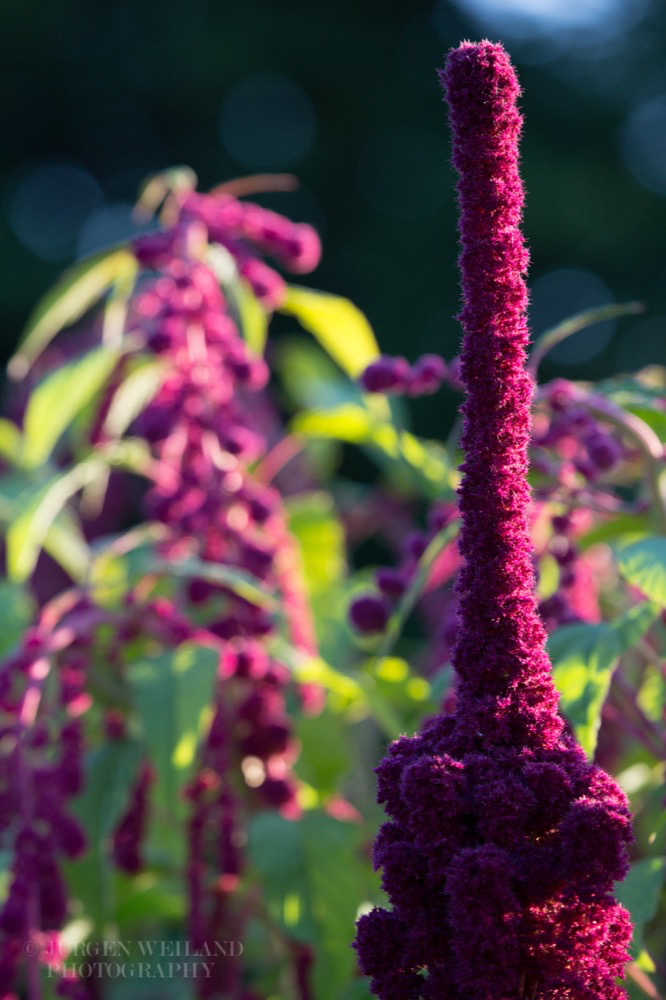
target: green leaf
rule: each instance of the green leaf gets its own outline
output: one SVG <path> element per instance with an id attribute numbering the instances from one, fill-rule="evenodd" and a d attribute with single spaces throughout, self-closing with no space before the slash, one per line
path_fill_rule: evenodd
<path id="1" fill-rule="evenodd" d="M 641 950 L 645 925 L 655 916 L 658 908 L 660 895 L 666 873 L 666 860 L 662 857 L 643 858 L 634 864 L 623 883 L 617 885 L 616 892 L 619 901 L 630 913 L 634 926 L 634 932 L 630 953 L 635 960 Z"/>
<path id="2" fill-rule="evenodd" d="M 321 345 L 348 375 L 355 378 L 380 354 L 378 345 L 371 327 L 363 313 L 347 299 L 298 286 L 287 286 L 287 297 L 280 311 L 296 317 L 304 328 L 314 335 Z"/>
<path id="3" fill-rule="evenodd" d="M 243 278 L 233 284 L 233 291 L 239 315 L 241 332 L 243 337 L 254 352 L 259 356 L 263 355 L 266 344 L 268 329 L 268 315 L 255 296 L 249 285 Z"/>
<path id="4" fill-rule="evenodd" d="M 22 444 L 22 437 L 21 432 L 17 426 L 11 421 L 4 418 L 0 418 L 0 456 L 15 465 L 19 463 L 21 454 Z"/>
<path id="5" fill-rule="evenodd" d="M 561 706 L 564 713 L 573 725 L 577 738 L 590 759 L 594 755 L 603 704 L 607 696 L 613 671 L 617 663 L 621 650 L 619 638 L 611 626 L 604 623 L 596 625 L 580 623 L 561 627 L 549 636 L 548 646 L 553 666 L 554 682 L 561 695 Z"/>
<path id="6" fill-rule="evenodd" d="M 137 261 L 126 248 L 117 248 L 86 259 L 66 272 L 56 286 L 47 293 L 29 318 L 19 349 L 9 363 L 9 374 L 17 379 L 24 377 L 33 362 L 60 330 L 76 321 L 110 289 L 114 282 L 137 270 Z"/>
<path id="7" fill-rule="evenodd" d="M 0 579 L 0 656 L 4 656 L 8 652 L 13 649 L 21 637 L 23 631 L 29 624 L 34 613 L 33 600 L 25 589 L 14 582 Z"/>
<path id="8" fill-rule="evenodd" d="M 108 379 L 117 362 L 117 354 L 102 348 L 98 348 L 48 375 L 31 394 L 24 419 L 22 465 L 27 468 L 36 468 L 46 460 L 62 434 L 81 411 L 96 395 Z"/>
<path id="9" fill-rule="evenodd" d="M 299 543 L 305 578 L 311 595 L 327 594 L 346 574 L 345 536 L 343 527 L 335 516 L 335 505 L 332 497 L 323 491 L 307 494 L 299 494 L 288 501 L 289 523 L 290 531 Z"/>
<path id="10" fill-rule="evenodd" d="M 81 583 L 87 578 L 90 568 L 92 555 L 78 521 L 64 508 L 51 524 L 43 540 L 43 547 L 49 554 L 68 574 L 76 583 Z"/>
<path id="11" fill-rule="evenodd" d="M 282 662 L 289 665 L 298 681 L 302 683 L 314 683 L 319 685 L 336 696 L 347 706 L 361 707 L 367 704 L 366 693 L 358 677 L 334 668 L 328 664 L 320 657 L 304 658 L 290 647 L 286 647 L 284 643 L 274 642 L 273 647 L 277 658 Z M 290 650 L 294 655 L 290 657 Z"/>
<path id="12" fill-rule="evenodd" d="M 292 938 L 308 943 L 315 944 L 316 934 L 310 911 L 310 902 L 301 826 L 301 821 L 289 821 L 273 811 L 261 811 L 250 818 L 248 846 L 248 861 L 258 875 L 263 900 L 269 915 L 278 925 L 284 927 Z"/>
<path id="13" fill-rule="evenodd" d="M 359 906 L 367 895 L 363 891 L 368 878 L 359 858 L 361 830 L 351 823 L 343 823 L 318 810 L 304 814 L 303 825 L 306 870 L 308 874 L 312 901 L 312 914 L 318 934 L 318 939 L 312 976 L 313 994 L 320 1000 L 338 1000 L 347 984 L 356 977 L 356 957 L 349 944 L 354 935 L 355 921 Z"/>
<path id="14" fill-rule="evenodd" d="M 191 776 L 199 743 L 212 718 L 214 688 L 220 654 L 209 647 L 200 646 L 193 642 L 185 642 L 174 651 L 165 653 L 133 663 L 129 671 L 129 680 L 142 723 L 150 759 L 156 770 L 155 799 L 159 806 L 162 823 L 173 824 L 181 807 L 180 792 Z"/>
<path id="15" fill-rule="evenodd" d="M 264 901 L 273 920 L 293 938 L 313 946 L 315 962 L 312 972 L 313 994 L 320 1000 L 339 1000 L 348 984 L 356 976 L 356 961 L 350 943 L 353 937 L 356 913 L 365 896 L 368 874 L 359 857 L 360 828 L 351 823 L 343 823 L 322 812 L 313 810 L 306 813 L 300 821 L 289 821 L 272 812 L 256 813 L 251 822 L 248 849 L 250 864 L 259 877 Z"/>
<path id="16" fill-rule="evenodd" d="M 279 606 L 274 596 L 263 589 L 253 575 L 241 569 L 198 559 L 194 556 L 182 560 L 166 562 L 155 557 L 151 568 L 159 572 L 165 572 L 172 576 L 187 578 L 199 578 L 228 589 L 243 599 L 257 606 L 273 612 L 278 611 Z"/>
<path id="17" fill-rule="evenodd" d="M 619 550 L 617 554 L 617 560 L 620 572 L 628 582 L 642 591 L 649 600 L 657 603 L 662 607 L 666 607 L 666 536 L 653 536 L 636 542 Z"/>
<path id="18" fill-rule="evenodd" d="M 421 440 L 408 431 L 398 428 L 376 413 L 368 406 L 350 402 L 328 410 L 308 411 L 299 414 L 292 420 L 290 429 L 295 433 L 314 438 L 330 438 L 367 447 L 372 454 L 377 457 L 390 474 L 410 480 L 431 495 L 441 495 L 443 485 L 447 487 L 450 468 L 445 448 L 435 442 Z"/>
<path id="19" fill-rule="evenodd" d="M 292 421 L 291 428 L 294 432 L 315 437 L 333 438 L 350 443 L 359 444 L 371 442 L 372 438 L 372 422 L 371 415 L 365 407 L 356 403 L 346 403 L 331 409 L 306 411 L 297 415 Z"/>
<path id="20" fill-rule="evenodd" d="M 622 514 L 596 526 L 579 538 L 578 543 L 579 548 L 584 551 L 593 545 L 603 542 L 616 542 L 622 538 L 627 544 L 633 540 L 645 536 L 648 526 L 648 518 L 644 515 Z"/>
<path id="21" fill-rule="evenodd" d="M 166 366 L 161 360 L 143 359 L 123 380 L 114 393 L 104 423 L 104 431 L 112 437 L 120 437 L 154 397 L 160 387 L 166 372 Z"/>
<path id="22" fill-rule="evenodd" d="M 197 176 L 190 167 L 183 165 L 178 165 L 156 173 L 147 178 L 143 184 L 135 208 L 138 217 L 148 220 L 156 213 L 163 202 L 171 193 L 185 193 L 195 190 L 197 182 Z"/>
<path id="23" fill-rule="evenodd" d="M 656 663 L 646 665 L 642 683 L 636 699 L 639 706 L 647 717 L 656 723 L 660 723 L 663 718 L 666 701 L 666 679 Z M 666 812 L 663 812 L 663 822 L 666 826 Z M 655 652 L 655 661 L 658 656 Z"/>
<path id="24" fill-rule="evenodd" d="M 24 503 L 17 503 L 20 512 L 9 524 L 6 534 L 6 552 L 7 572 L 10 579 L 19 582 L 26 580 L 32 573 L 41 549 L 66 503 L 84 486 L 91 481 L 104 470 L 105 464 L 100 457 L 95 456 L 86 460 L 65 473 L 54 477 L 35 492 L 24 495 Z M 57 552 L 65 522 L 61 520 L 50 540 L 51 552 Z"/>
<path id="25" fill-rule="evenodd" d="M 638 417 L 645 423 L 652 428 L 662 441 L 666 442 L 666 412 L 662 409 L 658 409 L 650 407 L 637 405 L 629 405 L 624 408 L 631 413 Z"/>
<path id="26" fill-rule="evenodd" d="M 339 716 L 326 710 L 317 716 L 300 716 L 295 721 L 295 732 L 301 748 L 296 767 L 299 776 L 323 795 L 330 794 L 336 790 L 340 777 L 350 768 L 352 761 L 347 730 Z"/>
<path id="27" fill-rule="evenodd" d="M 279 373 L 280 384 L 284 386 L 296 410 L 309 409 L 325 410 L 348 402 L 361 403 L 364 397 L 361 388 L 356 382 L 346 377 L 339 367 L 315 342 L 306 341 L 301 338 L 287 338 L 278 340 L 275 346 L 274 369 Z"/>
<path id="28" fill-rule="evenodd" d="M 110 836 L 127 807 L 130 794 L 143 752 L 140 743 L 121 740 L 104 745 L 92 751 L 86 760 L 86 775 L 83 793 L 73 803 L 72 811 L 80 820 L 86 833 L 89 851 L 80 861 L 68 863 L 65 867 L 71 894 L 83 903 L 83 911 L 94 920 L 98 933 L 111 920 L 113 908 L 111 870 L 109 855 Z"/>
<path id="29" fill-rule="evenodd" d="M 648 631 L 660 614 L 660 606 L 647 602 L 643 602 L 630 608 L 622 615 L 610 623 L 619 641 L 620 651 L 624 652 L 634 646 Z"/>

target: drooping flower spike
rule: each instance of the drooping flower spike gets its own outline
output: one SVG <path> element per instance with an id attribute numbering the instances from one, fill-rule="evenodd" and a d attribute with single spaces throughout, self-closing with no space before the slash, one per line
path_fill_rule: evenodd
<path id="1" fill-rule="evenodd" d="M 442 79 L 450 110 L 459 193 L 464 337 L 460 373 L 465 386 L 460 549 L 466 563 L 459 577 L 460 626 L 453 658 L 458 683 L 456 715 L 434 717 L 415 737 L 396 740 L 377 769 L 380 801 L 391 816 L 378 833 L 373 855 L 392 909 L 376 908 L 359 920 L 355 947 L 374 994 L 383 1000 L 620 1000 L 625 994 L 615 981 L 623 972 L 631 930 L 627 912 L 613 899 L 613 884 L 626 875 L 630 820 L 625 795 L 608 775 L 588 761 L 560 717 L 536 601 L 528 524 L 527 450 L 530 431 L 531 380 L 525 369 L 527 293 L 524 278 L 528 257 L 520 227 L 524 193 L 518 171 L 518 140 L 522 123 L 517 104 L 520 89 L 508 56 L 499 44 L 465 43 L 450 53 Z"/>

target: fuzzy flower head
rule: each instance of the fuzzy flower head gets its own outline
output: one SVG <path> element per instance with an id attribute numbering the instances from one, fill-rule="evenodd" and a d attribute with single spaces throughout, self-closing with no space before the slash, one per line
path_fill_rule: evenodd
<path id="1" fill-rule="evenodd" d="M 355 945 L 362 970 L 379 1000 L 573 1000 L 620 1000 L 625 994 L 614 982 L 623 972 L 631 929 L 628 915 L 613 898 L 613 883 L 626 875 L 630 818 L 625 797 L 613 780 L 589 761 L 563 725 L 545 646 L 545 633 L 537 611 L 528 518 L 527 449 L 530 433 L 531 381 L 525 369 L 527 293 L 524 278 L 528 257 L 520 227 L 524 193 L 518 170 L 519 86 L 508 56 L 499 44 L 465 43 L 450 53 L 442 78 L 453 132 L 453 160 L 459 176 L 463 343 L 460 372 L 465 387 L 460 550 L 465 562 L 459 577 L 460 622 L 453 657 L 458 683 L 456 715 L 435 717 L 415 736 L 394 741 L 378 768 L 378 798 L 390 817 L 378 834 L 372 854 L 392 909 L 376 908 L 359 920 Z"/>

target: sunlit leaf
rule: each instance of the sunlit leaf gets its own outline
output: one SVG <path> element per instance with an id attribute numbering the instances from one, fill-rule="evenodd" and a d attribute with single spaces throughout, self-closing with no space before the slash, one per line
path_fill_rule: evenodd
<path id="1" fill-rule="evenodd" d="M 348 770 L 352 762 L 348 732 L 342 718 L 328 709 L 316 716 L 301 716 L 296 719 L 295 731 L 300 747 L 300 751 L 295 770 L 299 776 L 323 794 L 330 794 L 337 789 L 340 777 Z"/>
<path id="2" fill-rule="evenodd" d="M 200 578 L 230 590 L 246 601 L 270 611 L 278 611 L 278 604 L 274 596 L 261 587 L 253 575 L 239 568 L 228 566 L 221 563 L 213 563 L 191 557 L 182 560 L 166 562 L 155 558 L 152 569 L 174 576 L 188 579 Z"/>
<path id="3" fill-rule="evenodd" d="M 103 930 L 112 917 L 113 909 L 110 851 L 110 835 L 127 807 L 131 790 L 142 755 L 142 746 L 136 741 L 118 740 L 93 750 L 86 759 L 86 773 L 83 793 L 73 802 L 73 811 L 83 825 L 88 843 L 88 852 L 81 860 L 65 864 L 66 874 L 71 894 L 83 904 L 83 911 L 91 917 L 98 933 Z"/>
<path id="4" fill-rule="evenodd" d="M 253 351 L 258 355 L 263 355 L 266 343 L 268 328 L 268 315 L 257 299 L 250 287 L 242 278 L 233 284 L 233 290 L 239 315 L 241 334 Z"/>
<path id="5" fill-rule="evenodd" d="M 140 194 L 135 206 L 134 213 L 137 218 L 143 220 L 148 220 L 157 212 L 166 197 L 173 192 L 187 192 L 196 189 L 197 176 L 189 166 L 180 165 L 166 169 L 148 177 L 141 187 Z"/>
<path id="6" fill-rule="evenodd" d="M 329 437 L 350 443 L 366 443 L 371 440 L 372 428 L 372 420 L 369 411 L 361 405 L 354 403 L 347 403 L 330 410 L 307 411 L 297 415 L 292 422 L 291 429 L 296 433 L 310 435 L 316 437 Z"/>
<path id="7" fill-rule="evenodd" d="M 415 730 L 425 714 L 436 711 L 438 705 L 433 697 L 430 684 L 425 678 L 414 674 L 404 659 L 392 655 L 368 661 L 364 666 L 364 673 L 361 678 L 372 713 L 383 731 L 391 738 L 395 738 L 402 733 Z"/>
<path id="8" fill-rule="evenodd" d="M 638 642 L 650 628 L 660 614 L 659 606 L 648 601 L 633 606 L 622 615 L 610 623 L 618 639 L 621 653 L 628 650 Z"/>
<path id="9" fill-rule="evenodd" d="M 54 523 L 69 500 L 85 487 L 104 474 L 110 465 L 141 473 L 149 457 L 146 443 L 137 439 L 127 439 L 100 447 L 90 456 L 64 473 L 56 475 L 36 490 L 25 490 L 22 496 L 18 497 L 15 506 L 18 510 L 9 523 L 6 534 L 6 550 L 7 573 L 11 579 L 19 582 L 28 578 L 34 569 L 39 553 Z M 52 543 L 57 548 L 58 538 L 53 536 Z M 71 552 L 72 558 L 76 558 L 76 552 Z"/>
<path id="10" fill-rule="evenodd" d="M 666 705 L 666 679 L 656 663 L 646 665 L 641 685 L 637 695 L 637 703 L 648 718 L 657 723 L 661 723 Z M 666 825 L 666 811 L 663 816 Z M 658 656 L 655 652 L 655 661 Z"/>
<path id="11" fill-rule="evenodd" d="M 117 354 L 102 348 L 98 348 L 48 375 L 33 391 L 30 397 L 24 419 L 22 463 L 26 468 L 36 468 L 46 460 L 62 434 L 81 411 L 96 395 L 108 379 L 117 362 Z"/>
<path id="12" fill-rule="evenodd" d="M 212 718 L 213 695 L 219 657 L 217 650 L 186 641 L 175 650 L 132 663 L 127 675 L 139 712 L 150 760 L 156 772 L 155 800 L 159 808 L 162 822 L 172 822 L 182 811 L 181 791 L 191 774 L 200 741 Z"/>
<path id="13" fill-rule="evenodd" d="M 379 356 L 379 348 L 371 327 L 363 313 L 347 299 L 302 287 L 288 286 L 286 299 L 280 311 L 295 316 L 304 328 L 314 335 L 321 345 L 349 376 L 356 377 L 374 360 Z"/>
<path id="14" fill-rule="evenodd" d="M 648 526 L 648 520 L 646 515 L 627 514 L 621 514 L 597 525 L 580 537 L 577 542 L 578 546 L 582 551 L 601 542 L 615 542 L 622 541 L 627 543 L 645 536 Z"/>
<path id="15" fill-rule="evenodd" d="M 34 361 L 59 331 L 77 320 L 109 290 L 114 282 L 137 268 L 136 260 L 130 252 L 123 248 L 104 251 L 79 263 L 65 273 L 60 281 L 47 294 L 38 305 L 28 321 L 20 346 L 9 365 L 9 373 L 14 378 L 23 378 Z"/>
<path id="16" fill-rule="evenodd" d="M 666 608 L 666 537 L 656 536 L 640 540 L 620 549 L 617 553 L 618 566 L 622 575 L 628 582 L 642 591 L 648 599 Z"/>
<path id="17" fill-rule="evenodd" d="M 332 587 L 341 580 L 346 571 L 345 540 L 344 529 L 335 515 L 333 497 L 323 492 L 300 494 L 290 499 L 288 506 L 290 530 L 299 543 L 305 578 L 311 594 L 329 594 Z"/>
<path id="18" fill-rule="evenodd" d="M 654 430 L 662 441 L 666 442 L 666 411 L 652 407 L 636 405 L 628 405 L 625 408 L 639 418 Z"/>
<path id="19" fill-rule="evenodd" d="M 367 700 L 363 686 L 358 679 L 350 674 L 334 668 L 319 657 L 305 658 L 301 656 L 291 661 L 287 650 L 282 645 L 277 647 L 277 655 L 281 662 L 289 663 L 297 680 L 302 683 L 314 683 L 339 696 L 349 705 L 366 704 Z"/>
<path id="20" fill-rule="evenodd" d="M 406 477 L 417 483 L 431 495 L 439 495 L 448 482 L 450 468 L 445 450 L 435 442 L 422 440 L 376 415 L 371 409 L 361 404 L 350 402 L 328 410 L 305 411 L 296 415 L 289 427 L 293 433 L 315 438 L 330 438 L 362 446 L 370 451 L 394 477 Z"/>
<path id="21" fill-rule="evenodd" d="M 13 464 L 20 463 L 22 444 L 22 437 L 21 432 L 17 426 L 11 421 L 4 418 L 0 418 L 0 456 Z"/>
<path id="22" fill-rule="evenodd" d="M 19 582 L 26 580 L 34 569 L 40 550 L 56 519 L 69 500 L 87 483 L 103 471 L 105 464 L 101 458 L 93 457 L 73 467 L 70 471 L 57 475 L 26 499 L 17 515 L 8 526 L 6 534 L 6 554 L 7 572 L 10 579 Z M 53 541 L 58 544 L 56 537 Z"/>
<path id="23" fill-rule="evenodd" d="M 120 437 L 154 397 L 161 386 L 167 367 L 159 360 L 143 359 L 123 380 L 114 393 L 104 423 L 104 431 L 112 437 Z"/>
<path id="24" fill-rule="evenodd" d="M 561 695 L 561 708 L 573 726 L 578 739 L 588 756 L 592 758 L 595 750 L 603 705 L 608 693 L 612 676 L 621 651 L 621 646 L 616 632 L 607 623 L 597 624 L 576 623 L 558 628 L 549 636 L 548 646 L 553 666 L 554 683 Z"/>
<path id="25" fill-rule="evenodd" d="M 255 814 L 251 822 L 248 850 L 250 864 L 260 880 L 263 899 L 271 917 L 291 938 L 313 946 L 315 959 L 312 971 L 313 991 L 318 1000 L 340 1000 L 347 985 L 356 976 L 356 962 L 349 942 L 353 937 L 356 912 L 366 895 L 368 872 L 359 857 L 361 829 L 354 824 L 341 822 L 318 810 L 310 810 L 298 822 L 288 821 L 272 811 Z"/>

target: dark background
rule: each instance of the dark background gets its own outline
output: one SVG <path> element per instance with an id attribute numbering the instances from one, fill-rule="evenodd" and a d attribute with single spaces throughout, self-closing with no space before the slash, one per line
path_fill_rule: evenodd
<path id="1" fill-rule="evenodd" d="M 8 356 L 36 299 L 69 262 L 129 233 L 129 209 L 142 176 L 181 162 L 193 166 L 204 188 L 230 177 L 261 171 L 293 171 L 302 179 L 300 192 L 264 197 L 265 204 L 316 224 L 324 238 L 324 263 L 305 283 L 350 296 L 370 316 L 384 350 L 413 358 L 425 349 L 451 356 L 457 352 L 456 214 L 446 115 L 436 74 L 448 48 L 466 38 L 502 40 L 512 55 L 524 88 L 523 170 L 528 194 L 525 228 L 532 251 L 533 323 L 535 332 L 581 308 L 614 300 L 642 299 L 646 315 L 599 326 L 558 348 L 543 373 L 584 379 L 665 360 L 666 272 L 666 13 L 664 3 L 647 0 L 373 0 L 97 0 L 5 0 L 0 14 L 1 120 L 0 270 L 2 290 L 2 353 Z"/>

